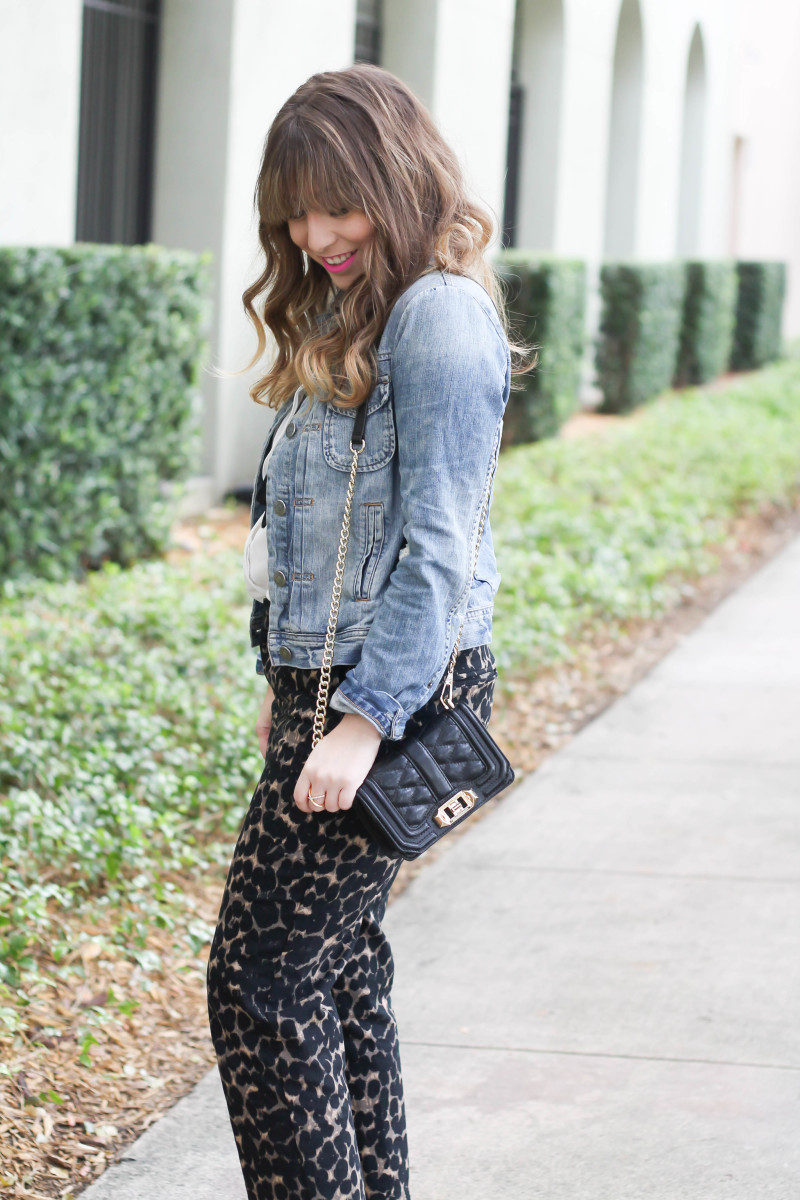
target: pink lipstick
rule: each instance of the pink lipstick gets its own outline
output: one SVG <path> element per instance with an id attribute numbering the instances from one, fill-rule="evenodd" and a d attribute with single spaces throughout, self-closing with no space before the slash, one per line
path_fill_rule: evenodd
<path id="1" fill-rule="evenodd" d="M 323 265 L 329 272 L 338 273 L 347 269 L 352 263 L 357 251 L 353 251 L 345 260 L 340 263 L 333 264 L 322 259 Z"/>

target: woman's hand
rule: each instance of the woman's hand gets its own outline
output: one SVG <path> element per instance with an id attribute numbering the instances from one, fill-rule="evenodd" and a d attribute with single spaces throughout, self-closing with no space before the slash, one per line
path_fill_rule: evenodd
<path id="1" fill-rule="evenodd" d="M 274 692 L 270 685 L 267 685 L 267 693 L 260 708 L 256 723 L 256 729 L 259 747 L 262 757 L 266 758 L 268 742 L 272 719 L 272 704 L 274 697 Z"/>
<path id="2" fill-rule="evenodd" d="M 381 740 L 381 734 L 373 723 L 356 713 L 345 713 L 337 725 L 327 734 L 322 737 L 310 754 L 298 778 L 293 794 L 295 803 L 301 811 L 312 814 L 323 810 L 308 804 L 309 787 L 313 796 L 325 796 L 324 809 L 330 812 L 351 808 L 357 790 L 366 777 L 377 755 Z"/>

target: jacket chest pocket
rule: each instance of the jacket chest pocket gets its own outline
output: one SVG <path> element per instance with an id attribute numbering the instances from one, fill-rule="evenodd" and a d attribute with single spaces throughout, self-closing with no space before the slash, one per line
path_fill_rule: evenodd
<path id="1" fill-rule="evenodd" d="M 394 456 L 396 445 L 396 435 L 390 393 L 390 380 L 388 375 L 381 375 L 367 402 L 367 415 L 365 425 L 365 446 L 358 456 L 358 473 L 378 470 L 386 466 Z M 350 442 L 355 420 L 355 410 L 342 409 L 331 402 L 325 402 L 325 414 L 323 419 L 322 440 L 323 455 L 327 464 L 337 470 L 350 473 L 352 460 Z"/>

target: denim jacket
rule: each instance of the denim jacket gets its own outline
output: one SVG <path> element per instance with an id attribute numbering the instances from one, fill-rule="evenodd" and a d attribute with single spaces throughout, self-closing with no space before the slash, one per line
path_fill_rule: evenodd
<path id="1" fill-rule="evenodd" d="M 470 586 L 470 569 L 493 446 L 510 392 L 510 351 L 497 311 L 486 289 L 472 279 L 437 270 L 418 277 L 394 302 L 377 348 L 377 381 L 368 399 L 364 448 L 359 455 L 332 664 L 355 664 L 328 700 L 332 708 L 365 715 L 388 740 L 400 739 L 410 716 L 430 699 L 444 676 L 463 615 L 460 651 L 491 641 L 493 602 L 500 582 L 487 512 L 475 574 Z M 270 602 L 253 601 L 250 623 L 251 645 L 266 644 L 271 664 L 307 668 L 321 667 L 352 455 L 349 445 L 354 413 L 316 396 L 286 428 L 271 457 L 266 482 L 260 477 L 264 457 L 291 404 L 280 409 L 263 446 L 253 488 L 250 525 L 266 517 Z"/>

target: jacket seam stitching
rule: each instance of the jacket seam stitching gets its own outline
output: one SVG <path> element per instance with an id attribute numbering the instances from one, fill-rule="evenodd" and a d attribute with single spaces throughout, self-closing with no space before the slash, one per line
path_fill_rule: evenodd
<path id="1" fill-rule="evenodd" d="M 478 299 L 467 290 L 459 288 L 446 280 L 441 283 L 433 284 L 413 294 L 407 301 L 400 316 L 389 354 L 393 356 L 397 343 L 402 336 L 404 323 L 411 306 L 418 300 L 444 288 L 450 288 L 463 293 L 472 303 L 476 305 L 497 339 L 504 353 L 507 361 L 509 350 L 507 342 L 501 335 L 490 315 Z"/>

